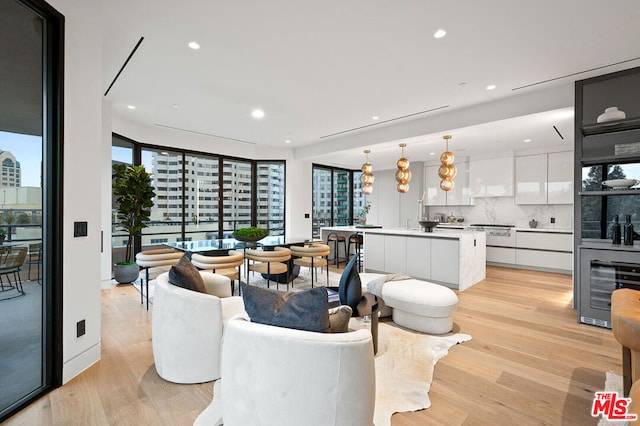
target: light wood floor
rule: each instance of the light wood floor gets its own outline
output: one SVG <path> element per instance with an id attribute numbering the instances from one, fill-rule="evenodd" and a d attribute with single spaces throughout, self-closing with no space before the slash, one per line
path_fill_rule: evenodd
<path id="1" fill-rule="evenodd" d="M 621 351 L 610 330 L 578 324 L 573 306 L 570 276 L 503 268 L 489 267 L 486 280 L 459 294 L 460 302 L 455 317 L 455 331 L 471 334 L 473 340 L 454 347 L 436 366 L 430 394 L 432 407 L 421 412 L 395 414 L 392 419 L 392 426 L 443 425 L 594 425 L 598 422 L 589 415 L 594 391 L 603 389 L 606 370 L 621 374 Z M 102 291 L 102 360 L 65 385 L 43 397 L 3 424 L 13 425 L 191 425 L 196 416 L 209 404 L 212 397 L 212 384 L 178 385 L 162 381 L 155 372 L 151 347 L 150 314 L 140 305 L 139 294 L 131 286 Z"/>

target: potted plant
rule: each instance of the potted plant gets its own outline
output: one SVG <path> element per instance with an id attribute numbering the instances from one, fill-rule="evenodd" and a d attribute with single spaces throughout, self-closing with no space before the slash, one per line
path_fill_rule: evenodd
<path id="1" fill-rule="evenodd" d="M 150 220 L 151 210 L 154 204 L 153 200 L 155 193 L 152 185 L 151 174 L 146 171 L 143 165 L 133 166 L 122 164 L 114 164 L 113 169 L 113 193 L 117 206 L 117 223 L 119 227 L 128 233 L 125 255 L 125 261 L 114 264 L 114 278 L 120 283 L 131 283 L 138 277 L 139 269 L 137 264 L 132 260 L 133 256 L 132 249 L 134 236 L 140 236 Z"/>
<path id="2" fill-rule="evenodd" d="M 0 244 L 3 244 L 6 237 L 6 231 L 4 229 L 0 229 Z"/>
<path id="3" fill-rule="evenodd" d="M 371 204 L 368 200 L 365 205 L 359 212 L 358 216 L 362 225 L 365 225 L 367 220 L 367 215 L 369 212 L 371 208 Z"/>

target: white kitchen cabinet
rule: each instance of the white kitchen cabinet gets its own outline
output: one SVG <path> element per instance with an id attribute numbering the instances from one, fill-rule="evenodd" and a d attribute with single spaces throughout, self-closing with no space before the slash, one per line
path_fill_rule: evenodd
<path id="1" fill-rule="evenodd" d="M 440 180 L 438 173 L 439 166 L 427 166 L 425 168 L 426 186 L 425 205 L 430 206 L 447 206 L 447 193 L 439 188 Z"/>
<path id="2" fill-rule="evenodd" d="M 449 192 L 443 191 L 440 187 L 440 183 L 441 179 L 438 175 L 439 166 L 429 166 L 425 167 L 426 179 L 426 205 L 431 206 L 448 206 L 471 205 L 471 190 L 469 186 L 469 163 L 460 163 L 458 164 L 454 163 L 458 171 L 454 181 L 454 188 Z"/>
<path id="3" fill-rule="evenodd" d="M 450 239 L 437 239 L 435 238 L 431 240 L 431 263 L 439 267 L 431 269 L 431 279 L 437 281 L 452 283 L 457 283 L 459 279 L 459 260 L 460 254 L 458 241 Z"/>
<path id="4" fill-rule="evenodd" d="M 574 157 L 573 150 L 568 152 L 548 153 L 547 196 L 547 204 L 573 204 L 573 187 Z"/>
<path id="5" fill-rule="evenodd" d="M 573 152 L 553 153 L 516 157 L 515 180 L 516 204 L 522 205 L 533 204 L 573 204 Z"/>
<path id="6" fill-rule="evenodd" d="M 572 256 L 573 246 L 573 234 L 570 232 L 551 232 L 529 231 L 516 231 L 516 255 L 515 262 L 518 266 L 567 271 L 572 271 L 573 267 L 573 260 Z"/>
<path id="7" fill-rule="evenodd" d="M 527 204 L 547 204 L 547 154 L 538 154 L 540 155 L 519 156 L 515 158 L 515 178 L 516 204 L 524 205 Z"/>
<path id="8" fill-rule="evenodd" d="M 386 235 L 384 240 L 385 248 L 385 252 L 384 267 L 386 271 L 395 272 L 399 273 L 406 270 L 407 251 L 406 246 L 406 237 L 400 236 Z"/>
<path id="9" fill-rule="evenodd" d="M 514 161 L 513 157 L 498 158 L 478 160 L 472 160 L 469 164 L 469 176 L 471 191 L 471 197 L 505 197 L 514 195 Z"/>
<path id="10" fill-rule="evenodd" d="M 406 274 L 415 277 L 431 277 L 431 239 L 426 238 L 406 237 Z"/>
<path id="11" fill-rule="evenodd" d="M 380 270 L 385 270 L 384 266 L 385 264 L 385 236 L 376 234 L 367 234 L 365 244 L 365 268 Z"/>
<path id="12" fill-rule="evenodd" d="M 520 266 L 526 266 L 538 268 L 547 269 L 570 271 L 573 269 L 573 264 L 572 253 L 563 253 L 548 251 L 518 249 L 516 252 L 516 263 Z"/>
<path id="13" fill-rule="evenodd" d="M 509 265 L 514 265 L 516 262 L 516 249 L 507 247 L 493 247 L 487 246 L 486 251 L 486 258 L 487 262 L 497 263 Z"/>
<path id="14" fill-rule="evenodd" d="M 364 232 L 365 246 L 365 272 L 392 274 L 406 274 L 417 279 L 436 282 L 461 291 L 483 280 L 486 276 L 485 237 L 484 233 L 474 232 L 441 233 L 437 232 L 429 233 L 412 230 L 391 230 L 378 229 Z"/>

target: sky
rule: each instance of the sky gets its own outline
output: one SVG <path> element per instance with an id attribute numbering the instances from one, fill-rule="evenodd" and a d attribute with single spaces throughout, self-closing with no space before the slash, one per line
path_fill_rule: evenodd
<path id="1" fill-rule="evenodd" d="M 11 133 L 0 131 L 0 150 L 5 151 L 10 151 L 21 165 L 22 186 L 40 187 L 41 181 L 42 141 L 41 136 L 34 136 Z"/>

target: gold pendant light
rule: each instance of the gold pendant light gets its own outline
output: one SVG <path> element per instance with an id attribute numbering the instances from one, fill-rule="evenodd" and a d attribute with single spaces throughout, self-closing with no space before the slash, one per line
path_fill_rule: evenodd
<path id="1" fill-rule="evenodd" d="M 362 190 L 363 194 L 370 195 L 372 192 L 372 185 L 374 181 L 374 177 L 372 173 L 372 165 L 373 164 L 369 163 L 368 155 L 370 152 L 370 150 L 363 150 L 366 155 L 366 162 L 362 166 L 361 171 L 362 169 L 361 181 L 363 185 Z"/>
<path id="2" fill-rule="evenodd" d="M 440 188 L 444 191 L 451 191 L 454 187 L 454 183 L 453 179 L 457 173 L 457 168 L 452 164 L 454 160 L 454 155 L 448 148 L 448 143 L 452 136 L 450 135 L 446 135 L 442 137 L 445 139 L 446 146 L 446 150 L 442 153 L 440 157 L 441 165 L 438 170 L 438 176 L 442 179 L 440 183 Z"/>
<path id="3" fill-rule="evenodd" d="M 409 160 L 404 157 L 404 149 L 406 146 L 405 142 L 399 145 L 402 149 L 402 156 L 397 162 L 397 169 L 395 176 L 397 183 L 397 191 L 401 193 L 406 193 L 409 189 L 409 182 L 411 178 L 411 172 L 409 169 Z"/>

